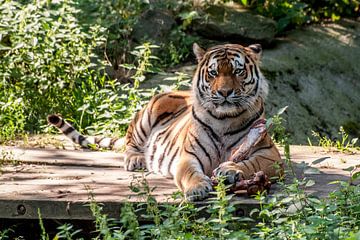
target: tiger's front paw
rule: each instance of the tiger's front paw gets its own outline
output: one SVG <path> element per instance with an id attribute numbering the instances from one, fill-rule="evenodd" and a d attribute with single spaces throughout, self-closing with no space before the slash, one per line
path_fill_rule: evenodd
<path id="1" fill-rule="evenodd" d="M 127 171 L 146 170 L 146 166 L 145 157 L 142 155 L 133 155 L 129 157 L 126 157 L 125 159 L 125 163 L 124 167 L 126 171 Z"/>
<path id="2" fill-rule="evenodd" d="M 240 170 L 238 165 L 234 162 L 230 161 L 228 161 L 220 164 L 213 172 L 213 176 L 218 177 L 225 177 L 225 183 L 227 184 L 231 184 L 235 183 L 240 180 L 244 179 L 244 175 L 242 170 Z"/>
<path id="3" fill-rule="evenodd" d="M 210 178 L 204 175 L 202 178 L 197 181 L 195 181 L 191 184 L 187 186 L 186 187 L 184 190 L 185 197 L 187 201 L 192 201 L 201 200 L 207 197 L 208 197 L 210 191 L 213 189 L 212 186 Z"/>

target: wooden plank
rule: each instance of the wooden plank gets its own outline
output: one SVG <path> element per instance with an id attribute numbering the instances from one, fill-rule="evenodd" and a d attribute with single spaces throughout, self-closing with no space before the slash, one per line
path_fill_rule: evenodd
<path id="1" fill-rule="evenodd" d="M 92 217 L 87 205 L 90 196 L 94 196 L 96 201 L 104 204 L 104 212 L 116 218 L 124 201 L 138 202 L 143 200 L 138 198 L 128 187 L 133 178 L 143 174 L 124 171 L 122 154 L 113 152 L 101 152 L 49 149 L 36 149 L 9 147 L 0 147 L 1 158 L 4 162 L 1 167 L 0 182 L 0 218 L 16 218 L 37 219 L 37 209 L 40 208 L 43 218 L 52 219 L 91 219 Z M 360 157 L 359 153 L 351 155 L 333 152 L 325 152 L 322 148 L 298 146 L 291 146 L 291 157 L 297 173 L 300 177 L 305 164 L 320 170 L 320 174 L 305 174 L 306 178 L 313 179 L 317 183 L 306 191 L 320 197 L 325 197 L 337 187 L 333 185 L 327 183 L 336 180 L 347 180 L 349 173 L 341 169 L 360 163 Z M 157 186 L 153 194 L 160 203 L 169 201 L 171 194 L 178 190 L 171 179 L 167 179 L 159 175 L 149 174 L 146 178 L 151 186 Z M 248 214 L 250 210 L 258 205 L 255 200 L 247 197 L 239 197 L 233 200 L 238 203 L 239 211 Z M 315 159 L 328 157 L 320 163 L 310 165 Z M 275 185 L 272 189 L 272 193 L 280 192 Z"/>

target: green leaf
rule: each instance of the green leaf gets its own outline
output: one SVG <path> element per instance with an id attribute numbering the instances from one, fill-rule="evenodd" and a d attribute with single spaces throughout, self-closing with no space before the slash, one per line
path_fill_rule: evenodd
<path id="1" fill-rule="evenodd" d="M 0 43 L 0 50 L 11 50 L 12 48 L 8 46 L 6 46 Z"/>
<path id="2" fill-rule="evenodd" d="M 320 174 L 320 170 L 316 168 L 310 167 L 304 170 L 305 175 L 306 174 L 310 174 L 308 175 L 315 174 Z"/>
<path id="3" fill-rule="evenodd" d="M 354 166 L 350 166 L 350 167 L 343 169 L 342 170 L 350 172 L 353 170 L 354 170 L 355 167 Z"/>
<path id="4" fill-rule="evenodd" d="M 279 110 L 278 109 L 277 115 L 281 115 L 282 114 L 287 110 L 288 106 L 286 106 L 284 107 Z"/>
<path id="5" fill-rule="evenodd" d="M 310 187 L 314 185 L 315 185 L 315 181 L 313 180 L 308 180 L 305 185 L 305 187 Z"/>
<path id="6" fill-rule="evenodd" d="M 315 164 L 313 165 L 318 164 L 331 157 L 322 157 L 324 158 L 320 158 L 315 160 L 310 164 Z"/>
<path id="7" fill-rule="evenodd" d="M 357 172 L 353 174 L 352 175 L 351 177 L 353 181 L 354 181 L 360 178 L 360 171 Z"/>
<path id="8" fill-rule="evenodd" d="M 248 1 L 246 0 L 241 0 L 241 3 L 245 6 L 249 5 L 248 4 Z"/>

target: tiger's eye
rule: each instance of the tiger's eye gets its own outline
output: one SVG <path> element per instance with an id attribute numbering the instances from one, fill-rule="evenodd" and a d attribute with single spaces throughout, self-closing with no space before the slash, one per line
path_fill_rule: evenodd
<path id="1" fill-rule="evenodd" d="M 237 75 L 242 75 L 246 72 L 245 71 L 244 69 L 237 68 L 236 70 L 235 68 L 234 74 Z"/>
<path id="2" fill-rule="evenodd" d="M 209 71 L 209 76 L 214 77 L 218 75 L 216 74 L 218 74 L 216 70 L 213 70 Z"/>

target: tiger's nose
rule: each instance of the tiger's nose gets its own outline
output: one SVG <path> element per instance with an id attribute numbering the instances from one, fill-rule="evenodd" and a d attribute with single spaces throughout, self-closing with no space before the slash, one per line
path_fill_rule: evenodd
<path id="1" fill-rule="evenodd" d="M 219 89 L 221 90 L 217 90 L 218 94 L 219 94 L 224 97 L 226 97 L 232 94 L 233 92 L 233 90 L 231 89 Z"/>

